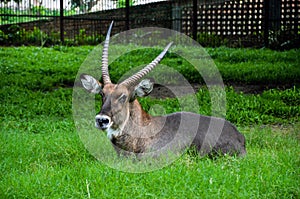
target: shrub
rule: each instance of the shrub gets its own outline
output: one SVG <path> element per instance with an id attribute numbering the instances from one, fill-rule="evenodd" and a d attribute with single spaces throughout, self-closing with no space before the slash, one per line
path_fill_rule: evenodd
<path id="1" fill-rule="evenodd" d="M 75 43 L 79 45 L 93 45 L 101 43 L 103 40 L 104 42 L 105 37 L 102 35 L 97 34 L 92 36 L 91 35 L 87 35 L 87 33 L 85 29 L 80 29 L 79 33 L 76 37 L 75 35 Z"/>
<path id="2" fill-rule="evenodd" d="M 197 42 L 198 42 L 203 46 L 217 47 L 221 46 L 225 45 L 224 46 L 228 45 L 228 40 L 223 38 L 222 37 L 215 34 L 202 33 L 198 33 L 197 36 Z"/>
<path id="3" fill-rule="evenodd" d="M 118 0 L 117 7 L 118 8 L 125 8 L 126 6 L 126 0 Z M 129 0 L 129 6 L 133 6 L 135 2 L 135 0 Z"/>
<path id="4" fill-rule="evenodd" d="M 36 28 L 35 26 L 33 30 L 26 30 L 17 25 L 12 25 L 5 31 L 0 30 L 0 45 L 27 45 L 48 46 L 60 44 L 60 32 L 58 32 L 52 31 L 48 34 L 37 27 Z M 65 40 L 65 44 L 70 45 L 75 45 L 73 44 L 82 45 L 95 45 L 101 43 L 105 38 L 104 36 L 99 34 L 93 35 L 88 35 L 85 29 L 80 29 L 79 34 L 75 36 L 75 41 L 66 38 Z"/>

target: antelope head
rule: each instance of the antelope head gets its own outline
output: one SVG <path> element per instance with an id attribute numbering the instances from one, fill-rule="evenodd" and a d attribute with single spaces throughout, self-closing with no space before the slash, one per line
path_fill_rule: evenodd
<path id="1" fill-rule="evenodd" d="M 139 104 L 136 99 L 137 96 L 142 97 L 147 95 L 153 90 L 153 84 L 149 79 L 141 80 L 141 78 L 150 72 L 161 60 L 167 52 L 170 47 L 172 43 L 168 44 L 162 52 L 149 64 L 141 70 L 127 79 L 118 84 L 112 83 L 109 75 L 108 66 L 108 51 L 111 29 L 112 29 L 113 21 L 109 28 L 103 48 L 102 57 L 102 78 L 103 82 L 101 83 L 96 79 L 90 75 L 82 74 L 80 78 L 83 86 L 86 90 L 92 93 L 96 94 L 100 94 L 102 97 L 102 106 L 100 112 L 96 115 L 95 120 L 95 126 L 101 130 L 107 131 L 109 139 L 112 139 L 112 136 L 117 136 L 121 132 L 128 121 L 130 116 L 130 111 L 134 108 L 139 108 Z"/>

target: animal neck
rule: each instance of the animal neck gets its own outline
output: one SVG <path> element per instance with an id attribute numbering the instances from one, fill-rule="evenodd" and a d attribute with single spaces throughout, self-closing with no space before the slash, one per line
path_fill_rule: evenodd
<path id="1" fill-rule="evenodd" d="M 152 138 L 150 134 L 149 136 L 149 131 L 151 131 L 151 128 L 147 128 L 151 125 L 152 117 L 143 110 L 140 104 L 137 100 L 135 100 L 129 104 L 129 117 L 127 122 L 126 122 L 122 131 L 120 134 L 122 136 L 115 138 L 117 139 L 112 139 L 113 144 L 126 151 L 138 153 L 141 153 L 145 151 L 152 141 Z"/>
<path id="2" fill-rule="evenodd" d="M 129 112 L 130 116 L 130 120 L 139 126 L 148 126 L 151 122 L 152 118 L 149 114 L 145 112 L 140 104 L 136 98 L 131 104 L 130 102 L 130 108 L 129 106 L 130 111 Z"/>

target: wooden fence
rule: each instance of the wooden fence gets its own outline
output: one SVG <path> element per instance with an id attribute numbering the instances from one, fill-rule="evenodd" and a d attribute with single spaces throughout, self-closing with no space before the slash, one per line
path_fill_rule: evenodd
<path id="1" fill-rule="evenodd" d="M 217 2 L 209 4 L 202 4 L 197 1 L 193 1 L 193 3 L 188 6 L 185 5 L 182 9 L 182 29 L 181 31 L 191 36 L 195 39 L 203 34 L 206 35 L 215 35 L 228 40 L 231 44 L 235 41 L 236 45 L 242 44 L 242 46 L 261 46 L 262 44 L 266 46 L 275 45 L 280 45 L 290 40 L 299 39 L 300 29 L 299 25 L 300 19 L 300 0 L 244 0 L 242 1 L 231 1 Z"/>
<path id="2" fill-rule="evenodd" d="M 37 18 L 28 22 L 21 22 L 17 23 L 18 26 L 27 30 L 33 30 L 35 27 L 47 34 L 54 34 L 59 35 L 58 41 L 63 42 L 66 40 L 75 41 L 82 32 L 86 35 L 96 39 L 98 35 L 104 35 L 111 20 L 115 21 L 114 33 L 140 27 L 155 26 L 173 29 L 184 33 L 192 37 L 204 45 L 211 45 L 216 42 L 233 46 L 255 46 L 259 47 L 264 46 L 280 46 L 291 43 L 298 44 L 300 32 L 300 0 L 211 0 L 173 0 L 147 3 L 136 5 L 131 3 L 135 1 L 124 0 L 124 7 L 116 8 L 81 14 L 68 15 L 64 9 L 57 11 L 55 16 L 51 15 L 44 15 L 39 12 L 39 15 L 24 15 L 4 14 L 0 13 L 0 17 L 14 17 L 19 18 L 26 17 Z M 12 24 L 1 24 L 2 20 L 0 23 L 0 28 L 4 34 L 8 32 Z M 63 0 L 60 0 L 60 8 L 64 8 Z"/>

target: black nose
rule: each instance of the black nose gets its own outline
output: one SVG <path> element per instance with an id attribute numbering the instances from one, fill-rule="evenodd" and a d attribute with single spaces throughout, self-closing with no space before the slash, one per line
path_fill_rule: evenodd
<path id="1" fill-rule="evenodd" d="M 107 129 L 109 126 L 110 122 L 110 118 L 107 116 L 99 116 L 101 117 L 96 117 L 96 122 L 101 129 Z"/>

